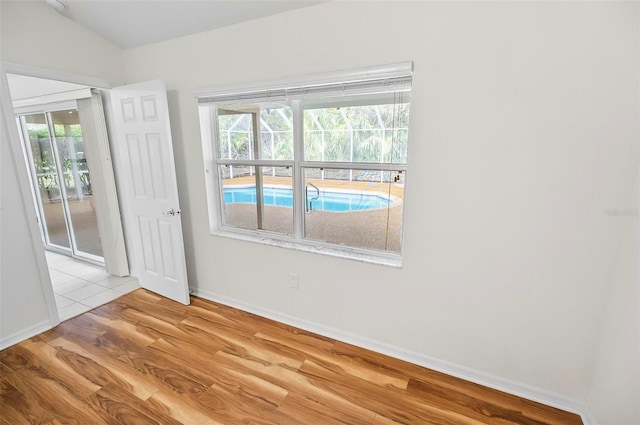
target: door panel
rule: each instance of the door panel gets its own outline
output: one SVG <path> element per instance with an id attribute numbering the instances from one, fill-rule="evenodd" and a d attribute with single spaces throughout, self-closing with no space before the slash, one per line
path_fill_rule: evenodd
<path id="1" fill-rule="evenodd" d="M 86 254 L 102 259 L 103 251 L 94 201 L 93 194 L 91 176 L 85 152 L 85 144 L 77 110 L 72 109 L 52 112 L 50 114 L 55 134 L 55 141 L 59 162 L 63 177 L 72 231 L 71 235 L 75 244 L 75 253 L 79 256 Z"/>
<path id="2" fill-rule="evenodd" d="M 128 222 L 132 224 L 137 255 L 143 266 L 139 277 L 141 286 L 184 304 L 189 304 L 189 298 L 181 221 L 165 87 L 161 81 L 152 81 L 112 89 L 112 102 L 115 114 L 116 137 L 112 143 L 122 165 L 126 198 L 124 211 L 128 216 Z"/>
<path id="3" fill-rule="evenodd" d="M 162 166 L 164 158 L 162 151 L 161 138 L 156 134 L 149 134 L 147 137 L 147 150 L 149 154 L 149 162 L 148 166 L 151 172 L 151 181 L 154 197 L 157 200 L 167 200 L 166 189 L 166 183 L 164 177 L 164 167 Z"/>

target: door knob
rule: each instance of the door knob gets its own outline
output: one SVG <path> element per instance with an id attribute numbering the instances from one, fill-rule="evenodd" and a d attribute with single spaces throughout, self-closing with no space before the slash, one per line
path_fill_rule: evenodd
<path id="1" fill-rule="evenodd" d="M 181 213 L 181 211 L 180 209 L 176 209 L 174 210 L 173 208 L 169 210 L 164 212 L 163 214 L 166 216 L 174 216 Z"/>

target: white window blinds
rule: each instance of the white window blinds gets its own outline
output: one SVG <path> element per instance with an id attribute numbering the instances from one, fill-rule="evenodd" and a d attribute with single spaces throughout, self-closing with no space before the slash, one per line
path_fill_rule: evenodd
<path id="1" fill-rule="evenodd" d="M 404 63 L 384 67 L 370 68 L 360 71 L 344 73 L 334 73 L 315 76 L 296 81 L 273 83 L 254 88 L 215 90 L 198 93 L 196 95 L 200 104 L 218 104 L 241 103 L 260 101 L 279 101 L 303 98 L 307 99 L 321 97 L 348 95 L 367 93 L 401 92 L 410 90 L 412 81 L 412 63 Z"/>

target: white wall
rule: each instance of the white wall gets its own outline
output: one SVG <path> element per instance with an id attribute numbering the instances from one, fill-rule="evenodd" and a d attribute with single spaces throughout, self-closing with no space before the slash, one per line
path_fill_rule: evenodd
<path id="1" fill-rule="evenodd" d="M 499 381 L 535 388 L 568 403 L 586 400 L 596 356 L 605 299 L 623 230 L 622 223 L 605 216 L 605 209 L 624 204 L 634 179 L 638 153 L 638 3 L 553 3 L 333 2 L 124 52 L 128 81 L 162 78 L 168 87 L 190 283 L 200 293 L 224 297 L 390 345 L 402 353 L 443 360 Z M 415 61 L 406 204 L 404 268 L 396 269 L 209 236 L 195 90 L 214 86 L 405 61 Z M 300 273 L 300 290 L 288 288 L 288 272 Z"/>
<path id="2" fill-rule="evenodd" d="M 49 313 L 55 317 L 55 304 L 48 304 L 43 285 L 49 283 L 44 261 L 44 250 L 41 244 L 33 245 L 29 226 L 35 222 L 36 214 L 32 198 L 21 196 L 18 173 L 23 173 L 22 182 L 27 182 L 26 169 L 23 163 L 13 161 L 10 146 L 21 150 L 19 141 L 8 139 L 10 130 L 17 138 L 17 132 L 10 104 L 8 116 L 2 115 L 1 162 L 2 168 L 1 199 L 2 205 L 0 235 L 0 346 L 10 345 L 52 326 Z M 29 1 L 15 2 L 2 0 L 0 4 L 0 60 L 18 64 L 22 67 L 39 72 L 43 68 L 55 71 L 56 75 L 78 75 L 111 81 L 123 80 L 124 71 L 122 51 L 85 29 L 61 16 L 42 2 Z M 3 103 L 9 101 L 9 91 L 3 86 L 1 95 Z"/>
<path id="3" fill-rule="evenodd" d="M 1 0 L 0 5 L 0 58 L 5 61 L 79 75 L 105 79 L 116 82 L 124 80 L 123 55 L 122 50 L 78 24 L 64 17 L 46 5 L 45 1 L 23 1 Z"/>
<path id="4" fill-rule="evenodd" d="M 24 166 L 20 169 L 21 163 L 16 163 L 14 154 L 11 149 L 9 142 L 10 137 L 18 137 L 11 105 L 7 97 L 5 81 L 0 81 L 3 105 L 0 114 L 0 174 L 1 178 L 0 191 L 0 349 L 51 327 L 51 322 L 41 284 L 43 277 L 39 268 L 33 264 L 37 254 L 33 243 L 29 220 L 36 220 L 35 208 L 26 212 L 24 198 L 20 190 L 21 182 L 18 177 L 20 172 L 26 180 L 26 170 Z M 3 71 L 0 78 L 5 79 Z"/>
<path id="5" fill-rule="evenodd" d="M 640 424 L 640 338 L 640 263 L 639 236 L 640 230 L 638 212 L 638 195 L 640 188 L 640 173 L 629 202 L 615 207 L 619 210 L 618 215 L 611 215 L 610 220 L 618 220 L 624 223 L 625 233 L 610 282 L 610 290 L 605 319 L 602 326 L 602 335 L 590 393 L 588 399 L 590 413 L 598 424 Z"/>

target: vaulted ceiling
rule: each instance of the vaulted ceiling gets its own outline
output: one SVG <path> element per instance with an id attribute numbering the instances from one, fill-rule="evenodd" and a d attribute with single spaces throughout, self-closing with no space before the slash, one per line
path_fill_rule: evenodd
<path id="1" fill-rule="evenodd" d="M 316 0 L 132 0 L 125 1 L 117 0 L 42 0 L 68 18 L 73 20 L 122 48 L 128 49 L 187 35 L 231 25 L 299 8 L 311 6 L 323 2 Z"/>

